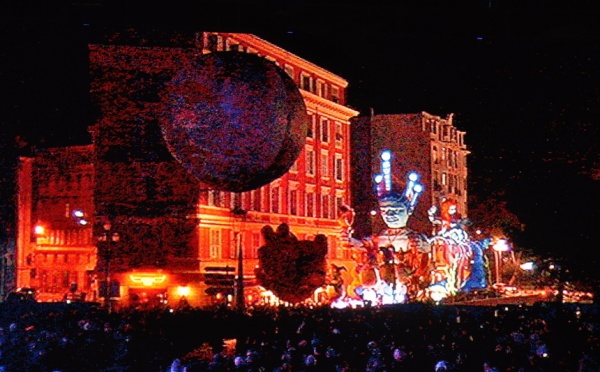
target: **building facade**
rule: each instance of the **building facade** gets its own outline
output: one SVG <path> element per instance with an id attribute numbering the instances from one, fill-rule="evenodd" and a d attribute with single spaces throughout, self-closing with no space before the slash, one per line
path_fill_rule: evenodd
<path id="1" fill-rule="evenodd" d="M 319 233 L 328 237 L 328 260 L 342 265 L 352 259 L 340 242 L 339 205 L 350 204 L 350 119 L 359 113 L 346 106 L 346 80 L 254 35 L 200 32 L 192 37 L 153 44 L 114 40 L 110 43 L 90 45 L 91 94 L 100 112 L 100 119 L 90 127 L 93 145 L 52 150 L 21 161 L 19 198 L 18 287 L 34 286 L 44 293 L 65 293 L 73 282 L 92 297 L 100 297 L 97 283 L 108 275 L 119 284 L 118 293 L 112 294 L 124 303 L 163 301 L 173 302 L 184 297 L 192 304 L 203 304 L 207 301 L 203 279 L 206 267 L 234 267 L 242 270 L 247 284 L 252 284 L 254 269 L 258 264 L 257 251 L 264 244 L 260 231 L 263 226 L 286 223 L 299 239 L 311 239 Z M 165 83 L 185 61 L 198 55 L 218 51 L 235 51 L 256 54 L 274 62 L 294 80 L 300 89 L 310 120 L 305 147 L 290 170 L 282 177 L 258 189 L 239 193 L 230 193 L 207 188 L 191 176 L 170 154 L 162 137 L 158 121 L 165 108 L 160 98 Z M 54 163 L 55 170 L 63 176 L 61 189 L 42 170 L 53 157 L 53 153 L 80 153 Z M 74 213 L 79 210 L 87 220 L 85 226 Z M 72 224 L 75 232 L 55 232 Z M 35 235 L 35 226 L 49 226 Z M 69 188 L 73 195 L 62 195 Z M 63 265 L 73 270 L 60 269 Z"/>
<path id="2" fill-rule="evenodd" d="M 93 145 L 49 149 L 41 152 L 35 157 L 21 157 L 17 177 L 18 192 L 17 197 L 18 210 L 16 259 L 17 287 L 33 287 L 40 291 L 39 300 L 59 300 L 77 283 L 77 292 L 88 292 L 93 289 L 94 275 L 96 264 L 96 243 L 93 233 L 94 204 L 93 200 L 94 168 L 92 164 Z"/>
<path id="3" fill-rule="evenodd" d="M 378 210 L 376 197 L 374 176 L 381 173 L 381 151 L 390 150 L 392 154 L 391 166 L 396 192 L 404 189 L 406 175 L 413 170 L 420 175 L 420 182 L 425 188 L 419 199 L 419 203 L 409 222 L 409 227 L 417 231 L 428 235 L 432 234 L 432 225 L 429 220 L 427 211 L 432 206 L 437 206 L 445 199 L 456 199 L 459 212 L 463 217 L 467 217 L 467 178 L 468 174 L 467 159 L 469 152 L 465 143 L 465 132 L 459 130 L 454 126 L 452 113 L 443 118 L 424 112 L 412 114 L 398 114 L 363 116 L 352 119 L 352 148 L 351 157 L 353 205 L 356 211 L 355 235 L 362 237 L 376 234 L 384 228 L 380 217 L 376 214 Z"/>

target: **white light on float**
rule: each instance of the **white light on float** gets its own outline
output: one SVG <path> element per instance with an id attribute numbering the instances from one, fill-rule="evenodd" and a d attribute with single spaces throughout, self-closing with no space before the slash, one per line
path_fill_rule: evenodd
<path id="1" fill-rule="evenodd" d="M 384 185 L 384 192 L 392 192 L 392 187 L 391 164 L 391 152 L 388 150 L 383 150 L 380 156 L 382 160 L 381 163 L 381 170 L 383 175 Z"/>
<path id="2" fill-rule="evenodd" d="M 415 188 L 415 184 L 416 182 L 419 178 L 418 174 L 415 172 L 410 172 L 407 178 L 408 178 L 408 184 L 406 187 L 405 196 L 410 197 L 413 192 L 417 192 Z M 422 192 L 422 187 L 421 190 Z"/>
<path id="3" fill-rule="evenodd" d="M 388 150 L 383 150 L 381 154 L 381 158 L 383 161 L 387 161 L 391 160 L 391 152 Z"/>
<path id="4" fill-rule="evenodd" d="M 443 293 L 436 291 L 432 291 L 430 295 L 431 298 L 434 302 L 439 303 L 443 298 L 444 300 L 445 296 Z"/>
<path id="5" fill-rule="evenodd" d="M 410 202 L 410 206 L 411 208 L 415 208 L 419 194 L 423 191 L 423 187 L 421 184 L 417 184 L 413 186 L 413 194 L 411 197 Z"/>
<path id="6" fill-rule="evenodd" d="M 382 195 L 384 192 L 384 187 L 382 184 L 384 178 L 382 174 L 378 174 L 374 176 L 374 180 L 376 187 L 376 193 L 378 197 Z"/>

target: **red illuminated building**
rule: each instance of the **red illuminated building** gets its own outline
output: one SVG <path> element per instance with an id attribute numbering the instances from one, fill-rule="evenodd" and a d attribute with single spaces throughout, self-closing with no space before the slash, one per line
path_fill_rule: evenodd
<path id="1" fill-rule="evenodd" d="M 61 299 L 73 283 L 77 283 L 79 291 L 87 292 L 93 287 L 93 274 L 96 264 L 96 241 L 93 235 L 94 205 L 93 192 L 94 188 L 93 145 L 86 145 L 52 149 L 40 152 L 33 158 L 21 158 L 17 176 L 18 194 L 17 202 L 18 208 L 16 263 L 16 279 L 17 287 L 33 287 L 40 290 L 40 300 L 50 300 Z"/>
<path id="2" fill-rule="evenodd" d="M 244 276 L 249 286 L 247 296 L 258 296 L 252 289 L 253 271 L 258 262 L 257 251 L 263 243 L 260 231 L 263 226 L 287 223 L 298 239 L 310 239 L 319 233 L 328 236 L 328 260 L 341 265 L 352 261 L 339 240 L 338 205 L 351 204 L 350 185 L 350 119 L 359 113 L 346 106 L 346 80 L 254 35 L 222 33 L 197 33 L 192 37 L 153 42 L 117 37 L 105 44 L 90 44 L 91 94 L 102 115 L 91 128 L 92 145 L 47 150 L 20 161 L 17 261 L 17 287 L 38 287 L 42 298 L 60 299 L 75 282 L 79 291 L 87 293 L 87 299 L 99 299 L 98 284 L 108 276 L 119 284 L 113 297 L 124 303 L 163 301 L 176 302 L 184 296 L 192 304 L 202 304 L 211 299 L 205 293 L 205 267 L 238 267 L 238 254 L 242 251 Z M 201 54 L 228 50 L 257 54 L 274 62 L 293 78 L 299 87 L 311 122 L 304 149 L 291 169 L 282 177 L 256 190 L 238 193 L 224 192 L 205 188 L 175 160 L 166 147 L 158 122 L 164 107 L 159 99 L 162 86 L 185 60 Z"/>

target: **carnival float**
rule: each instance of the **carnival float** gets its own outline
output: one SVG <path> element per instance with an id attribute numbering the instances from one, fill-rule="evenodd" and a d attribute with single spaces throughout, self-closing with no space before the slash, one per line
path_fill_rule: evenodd
<path id="1" fill-rule="evenodd" d="M 351 236 L 355 213 L 349 205 L 339 205 L 340 239 L 353 258 L 354 266 L 349 268 L 326 264 L 327 243 L 324 236 L 317 236 L 313 241 L 296 239 L 285 224 L 280 225 L 276 232 L 269 226 L 265 226 L 262 231 L 266 244 L 259 249 L 259 266 L 256 272 L 258 283 L 284 301 L 291 303 L 297 303 L 319 297 L 319 293 L 325 292 L 330 293 L 328 304 L 333 307 L 377 306 L 415 302 L 439 302 L 444 299 L 475 290 L 485 289 L 488 285 L 488 267 L 484 252 L 490 244 L 490 239 L 474 240 L 467 231 L 468 220 L 460 215 L 456 201 L 449 199 L 442 200 L 439 206 L 431 206 L 428 210 L 428 215 L 433 227 L 431 236 L 410 229 L 407 225 L 418 203 L 418 198 L 424 189 L 416 172 L 408 172 L 403 191 L 398 191 L 392 181 L 391 155 L 387 150 L 381 153 L 381 173 L 374 178 L 380 216 L 387 227 L 375 235 L 358 240 Z M 341 275 L 347 270 L 349 275 Z"/>

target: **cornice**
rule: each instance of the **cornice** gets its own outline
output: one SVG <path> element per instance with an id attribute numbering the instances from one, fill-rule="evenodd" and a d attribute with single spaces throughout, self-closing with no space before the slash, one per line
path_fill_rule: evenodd
<path id="1" fill-rule="evenodd" d="M 304 90 L 300 90 L 302 96 L 306 104 L 307 108 L 313 111 L 319 111 L 319 113 L 324 113 L 331 116 L 338 118 L 341 120 L 347 121 L 351 118 L 359 115 L 359 111 L 353 109 L 336 103 Z"/>
<path id="2" fill-rule="evenodd" d="M 221 35 L 226 35 L 231 37 L 240 42 L 252 47 L 263 51 L 273 57 L 281 59 L 303 69 L 316 73 L 321 77 L 343 88 L 348 87 L 348 81 L 337 75 L 302 58 L 259 37 L 253 34 L 237 33 L 224 33 Z"/>

